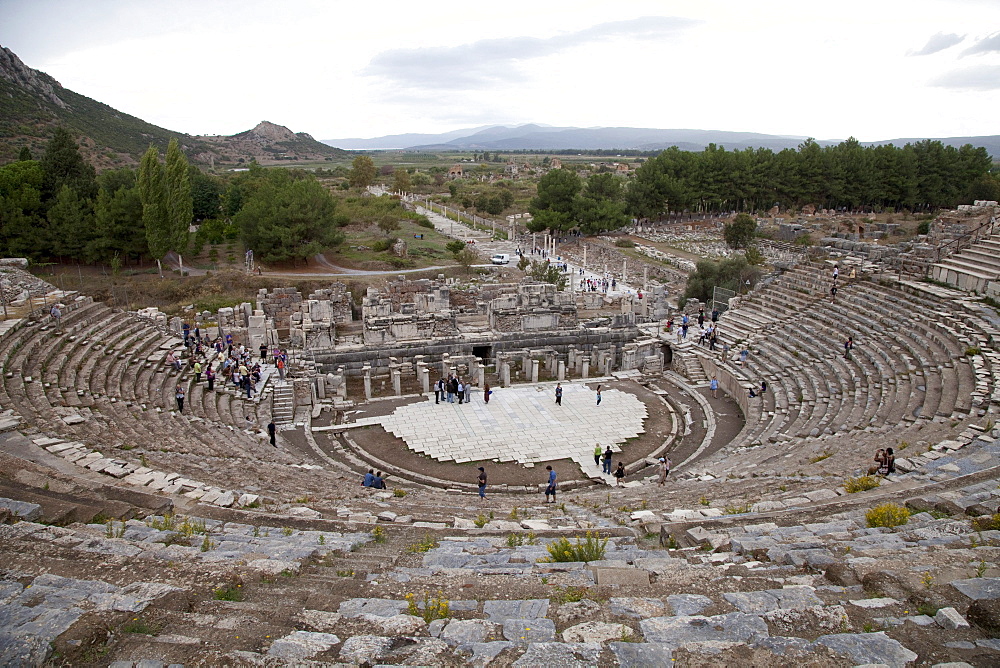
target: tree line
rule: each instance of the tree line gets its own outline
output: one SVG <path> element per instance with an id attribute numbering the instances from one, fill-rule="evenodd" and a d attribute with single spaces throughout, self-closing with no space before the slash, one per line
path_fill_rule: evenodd
<path id="1" fill-rule="evenodd" d="M 0 252 L 5 256 L 24 256 L 37 261 L 52 260 L 110 264 L 113 268 L 134 262 L 160 260 L 171 251 L 181 254 L 198 250 L 206 243 L 216 244 L 241 240 L 264 263 L 301 260 L 344 239 L 338 229 L 350 219 L 336 213 L 336 201 L 314 176 L 301 170 L 265 169 L 253 163 L 247 171 L 227 178 L 204 173 L 189 163 L 176 140 L 171 141 L 162 160 L 157 147 L 150 146 L 136 170 L 128 166 L 99 173 L 84 160 L 70 132 L 58 127 L 38 161 L 25 148 L 17 161 L 0 166 Z M 196 234 L 190 234 L 191 224 L 200 223 Z"/>
<path id="2" fill-rule="evenodd" d="M 572 168 L 549 171 L 538 183 L 538 195 L 532 203 L 533 231 L 578 229 L 587 234 L 618 228 L 630 218 L 654 218 L 669 212 L 761 212 L 775 206 L 785 209 L 811 204 L 822 208 L 920 210 L 948 208 L 977 199 L 1000 199 L 1000 179 L 991 171 L 992 161 L 986 149 L 968 144 L 957 149 L 932 139 L 897 147 L 890 145 L 864 147 L 853 138 L 834 146 L 821 147 L 811 138 L 795 149 L 776 152 L 762 147 L 730 151 L 712 144 L 699 153 L 670 148 L 641 164 L 627 182 L 609 174 L 595 174 L 583 182 Z"/>

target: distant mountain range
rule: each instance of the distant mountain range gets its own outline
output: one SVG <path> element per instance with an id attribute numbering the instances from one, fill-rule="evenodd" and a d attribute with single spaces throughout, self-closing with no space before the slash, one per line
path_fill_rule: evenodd
<path id="1" fill-rule="evenodd" d="M 699 151 L 712 143 L 733 151 L 749 148 L 767 148 L 777 151 L 787 148 L 795 148 L 808 137 L 802 136 L 707 130 L 612 127 L 583 128 L 543 126 L 537 123 L 517 126 L 497 125 L 463 129 L 440 134 L 401 134 L 370 138 L 326 139 L 322 143 L 348 150 L 394 149 L 435 151 L 532 150 L 625 150 L 654 151 L 676 146 L 682 150 Z M 994 136 L 935 138 L 948 145 L 960 146 L 967 143 L 985 147 L 992 156 L 1000 158 L 1000 135 Z M 879 145 L 891 143 L 898 146 L 929 138 L 904 138 L 861 143 L 865 145 Z M 834 145 L 843 140 L 818 140 L 819 145 Z"/>
<path id="2" fill-rule="evenodd" d="M 273 164 L 281 161 L 343 158 L 347 155 L 344 151 L 319 142 L 306 133 L 294 133 L 286 128 L 265 121 L 251 130 L 231 136 L 193 136 L 159 127 L 65 88 L 51 76 L 27 66 L 9 49 L 0 47 L 0 163 L 16 159 L 21 148 L 27 147 L 36 158 L 42 153 L 54 126 L 63 125 L 77 136 L 83 155 L 98 168 L 134 165 L 152 143 L 165 150 L 170 138 L 176 138 L 191 161 L 202 163 L 238 163 L 256 160 L 262 164 Z"/>

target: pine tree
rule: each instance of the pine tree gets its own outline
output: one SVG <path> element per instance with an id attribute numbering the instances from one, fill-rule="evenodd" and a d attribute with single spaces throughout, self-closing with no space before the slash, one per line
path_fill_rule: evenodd
<path id="1" fill-rule="evenodd" d="M 162 277 L 161 259 L 171 250 L 172 240 L 164 183 L 165 179 L 164 169 L 158 158 L 158 152 L 154 145 L 150 147 L 141 159 L 138 177 L 139 196 L 142 203 L 142 219 L 146 234 L 150 255 L 156 259 Z"/>
<path id="2" fill-rule="evenodd" d="M 43 200 L 52 200 L 64 184 L 73 188 L 81 199 L 93 199 L 96 195 L 96 172 L 93 166 L 85 162 L 73 138 L 65 128 L 57 127 L 41 159 L 44 176 L 43 187 Z"/>
<path id="3" fill-rule="evenodd" d="M 170 250 L 175 251 L 179 254 L 186 251 L 189 227 L 193 218 L 193 203 L 189 173 L 189 166 L 186 158 L 180 149 L 176 139 L 170 139 L 166 155 L 165 192 L 170 241 Z"/>
<path id="4" fill-rule="evenodd" d="M 18 161 L 29 161 L 33 159 L 30 149 L 26 146 L 21 148 L 19 154 Z"/>

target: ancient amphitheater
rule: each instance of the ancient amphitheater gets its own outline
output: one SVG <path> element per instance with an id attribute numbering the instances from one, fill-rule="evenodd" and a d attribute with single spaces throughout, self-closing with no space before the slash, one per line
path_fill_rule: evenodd
<path id="1" fill-rule="evenodd" d="M 826 255 L 795 257 L 721 316 L 728 356 L 662 330 L 672 312 L 663 286 L 647 285 L 645 293 L 558 292 L 542 285 L 393 280 L 356 303 L 342 285 L 305 296 L 291 289 L 262 291 L 255 305 L 192 315 L 209 335 L 226 332 L 255 351 L 261 343 L 289 350 L 287 377 L 282 381 L 270 354 L 252 399 L 219 381 L 213 389 L 164 363 L 168 351 L 184 352 L 179 321 L 150 310 L 127 312 L 32 281 L 14 266 L 3 267 L 8 283 L 22 286 L 22 317 L 5 320 L 0 335 L 0 514 L 0 662 L 4 665 L 261 665 L 723 666 L 1000 665 L 1000 431 L 1000 326 L 996 313 L 973 294 L 923 280 L 847 250 Z M 986 236 L 951 258 L 949 269 L 996 287 L 999 238 Z M 473 385 L 469 403 L 434 403 L 433 383 L 451 371 Z M 879 486 L 855 492 L 878 447 L 896 450 L 896 473 L 865 478 Z M 890 501 L 910 511 L 905 524 L 878 527 L 868 511 Z M 593 462 L 595 444 L 627 465 L 623 487 Z M 369 468 L 388 473 L 386 491 L 360 486 Z M 546 464 L 559 473 L 556 503 L 545 504 Z M 672 458 L 669 481 L 657 485 L 657 459 Z M 478 466 L 490 474 L 486 500 L 477 495 Z M 829 299 L 832 267 L 841 264 L 837 300 Z M 175 410 L 176 385 L 187 389 L 184 412 Z M 269 445 L 265 424 L 278 423 L 277 448 Z M 64 305 L 58 326 L 48 315 L 54 300 Z M 560 548 L 585 561 L 548 560 Z M 564 388 L 562 407 L 552 400 L 557 382 Z M 641 277 L 624 269 L 627 284 L 641 285 Z M 963 284 L 939 266 L 940 279 Z M 768 391 L 748 396 L 764 380 Z"/>

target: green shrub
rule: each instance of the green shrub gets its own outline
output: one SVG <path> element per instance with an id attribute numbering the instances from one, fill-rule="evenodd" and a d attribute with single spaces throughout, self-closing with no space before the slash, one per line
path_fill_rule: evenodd
<path id="1" fill-rule="evenodd" d="M 626 248 L 634 248 L 636 244 L 634 241 L 627 239 L 619 239 L 615 241 L 615 247 Z"/>
<path id="2" fill-rule="evenodd" d="M 437 619 L 445 619 L 450 617 L 450 605 L 448 599 L 443 598 L 443 594 L 440 590 L 436 596 L 432 597 L 425 590 L 423 598 L 423 610 L 419 605 L 414 594 L 410 593 L 406 594 L 405 598 L 407 602 L 407 610 L 406 614 L 423 618 L 425 622 L 429 623 Z"/>
<path id="3" fill-rule="evenodd" d="M 213 591 L 213 599 L 223 601 L 239 602 L 243 600 L 241 585 L 229 585 L 227 586 L 218 588 Z"/>
<path id="4" fill-rule="evenodd" d="M 586 562 L 603 560 L 605 553 L 608 538 L 601 539 L 598 534 L 588 531 L 583 542 L 578 538 L 575 543 L 571 543 L 567 538 L 559 538 L 546 546 L 550 556 L 541 561 L 550 563 L 557 562 Z"/>
<path id="5" fill-rule="evenodd" d="M 856 493 L 876 488 L 880 486 L 880 481 L 876 476 L 870 475 L 865 475 L 854 478 L 849 478 L 845 479 L 843 485 L 847 493 Z"/>
<path id="6" fill-rule="evenodd" d="M 434 224 L 426 217 L 418 214 L 418 217 L 414 219 L 415 223 L 421 227 L 429 229 L 434 229 Z"/>
<path id="7" fill-rule="evenodd" d="M 402 498 L 406 496 L 407 495 L 407 491 L 403 489 L 397 488 L 393 490 L 393 496 L 397 498 Z"/>
<path id="8" fill-rule="evenodd" d="M 1000 513 L 989 516 L 976 517 L 972 519 L 972 526 L 974 530 L 981 531 L 996 530 L 1000 529 Z"/>
<path id="9" fill-rule="evenodd" d="M 371 247 L 373 251 L 377 252 L 381 252 L 389 250 L 393 245 L 397 239 L 391 238 L 387 238 L 385 239 L 381 239 L 374 242 Z"/>
<path id="10" fill-rule="evenodd" d="M 908 522 L 910 512 L 907 508 L 891 502 L 876 506 L 866 512 L 867 527 L 892 527 L 904 525 Z"/>
<path id="11" fill-rule="evenodd" d="M 416 553 L 423 553 L 437 547 L 437 542 L 432 535 L 426 535 L 418 542 L 407 547 L 408 551 Z"/>

